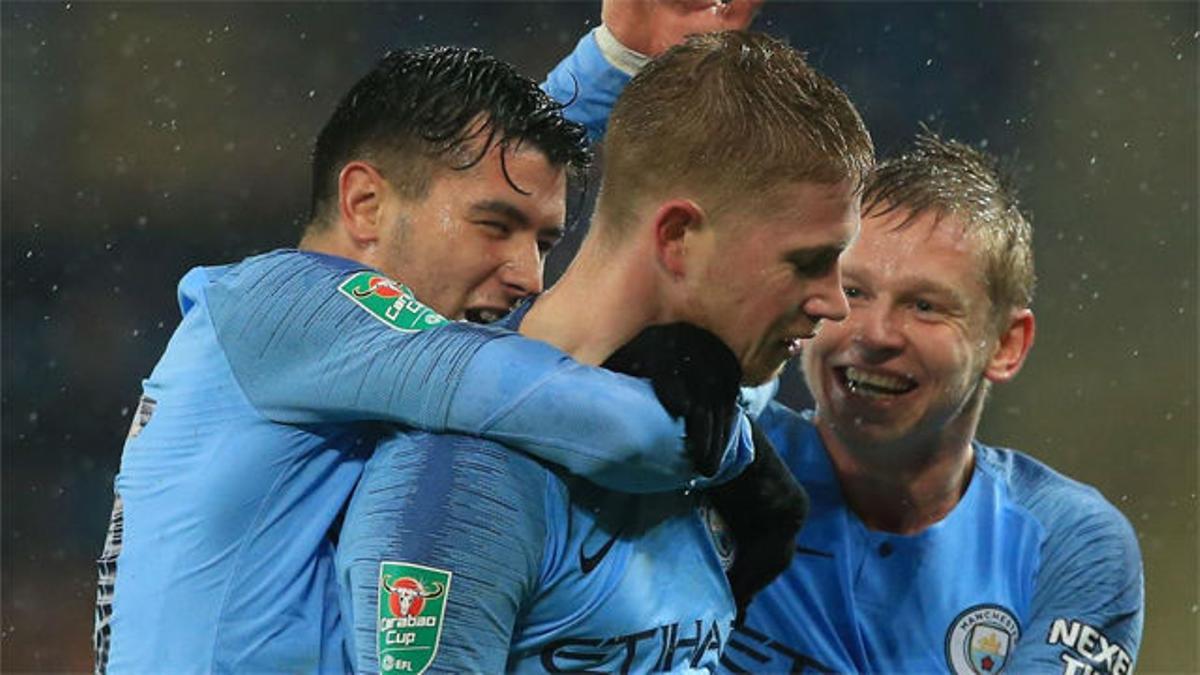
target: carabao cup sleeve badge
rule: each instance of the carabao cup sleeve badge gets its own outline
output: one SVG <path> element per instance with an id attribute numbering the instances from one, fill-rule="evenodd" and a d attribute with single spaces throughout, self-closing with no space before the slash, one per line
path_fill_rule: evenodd
<path id="1" fill-rule="evenodd" d="M 340 292 L 380 321 L 392 328 L 404 332 L 414 332 L 444 324 L 449 321 L 419 301 L 409 288 L 377 273 L 366 271 L 353 273 L 337 287 Z"/>
<path id="2" fill-rule="evenodd" d="M 394 673 L 416 674 L 424 672 L 432 663 L 438 650 L 446 604 L 450 590 L 452 572 L 405 562 L 382 561 L 380 567 L 378 594 L 378 618 L 377 633 L 379 670 L 381 674 Z"/>

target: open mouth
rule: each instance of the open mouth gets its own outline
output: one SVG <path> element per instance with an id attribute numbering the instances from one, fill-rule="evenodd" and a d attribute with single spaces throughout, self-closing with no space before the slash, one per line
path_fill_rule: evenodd
<path id="1" fill-rule="evenodd" d="M 492 308 L 470 308 L 464 311 L 464 318 L 472 323 L 485 324 L 489 324 L 499 320 L 507 314 L 507 310 L 503 310 Z"/>
<path id="2" fill-rule="evenodd" d="M 782 346 L 787 351 L 789 359 L 797 356 L 802 352 L 803 341 L 813 338 L 815 335 L 815 331 L 804 335 L 786 338 L 781 341 Z"/>
<path id="3" fill-rule="evenodd" d="M 915 389 L 918 385 L 911 378 L 874 372 L 868 372 L 851 366 L 835 368 L 838 378 L 851 393 L 868 398 L 885 399 L 903 395 Z"/>

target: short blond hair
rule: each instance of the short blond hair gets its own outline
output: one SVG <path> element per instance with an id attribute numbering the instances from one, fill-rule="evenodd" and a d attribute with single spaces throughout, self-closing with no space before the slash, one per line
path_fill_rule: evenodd
<path id="1" fill-rule="evenodd" d="M 987 288 L 995 313 L 1006 315 L 1008 310 L 1027 308 L 1032 304 L 1036 281 L 1032 248 L 1032 226 L 1020 210 L 1015 189 L 1000 170 L 994 158 L 961 142 L 943 139 L 923 126 L 911 148 L 901 155 L 881 162 L 869 180 L 864 195 L 863 214 L 879 216 L 897 209 L 907 209 L 909 223 L 923 213 L 958 216 L 969 233 L 979 242 Z"/>
<path id="2" fill-rule="evenodd" d="M 652 62 L 628 84 L 611 113 L 605 145 L 601 191 L 597 204 L 598 220 L 619 233 L 627 229 L 634 208 L 642 199 L 662 196 L 666 190 L 683 188 L 705 195 L 710 211 L 736 207 L 786 182 L 808 181 L 831 184 L 847 180 L 861 187 L 874 165 L 874 151 L 870 136 L 852 102 L 836 84 L 811 68 L 801 53 L 779 40 L 760 33 L 734 31 L 693 36 Z"/>

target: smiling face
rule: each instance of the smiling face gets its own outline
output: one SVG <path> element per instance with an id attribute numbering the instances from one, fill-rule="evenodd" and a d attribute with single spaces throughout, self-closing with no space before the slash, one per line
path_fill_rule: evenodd
<path id="1" fill-rule="evenodd" d="M 996 369 L 1004 333 L 998 334 L 977 245 L 956 217 L 924 213 L 904 225 L 910 211 L 898 208 L 887 214 L 864 217 L 861 234 L 843 257 L 843 280 L 851 310 L 845 322 L 829 325 L 805 345 L 803 364 L 807 381 L 816 401 L 820 426 L 850 447 L 934 443 L 948 426 L 969 427 L 968 439 L 973 432 L 985 390 L 984 379 L 1008 378 L 1016 372 Z"/>
<path id="2" fill-rule="evenodd" d="M 545 255 L 562 238 L 564 230 L 566 177 L 564 169 L 552 166 L 541 151 L 528 147 L 506 148 L 494 143 L 479 163 L 465 170 L 438 168 L 424 196 L 408 200 L 391 188 L 383 198 L 379 240 L 369 262 L 390 276 L 410 286 L 420 300 L 448 318 L 490 321 L 504 315 L 519 298 L 541 291 Z"/>
<path id="3" fill-rule="evenodd" d="M 689 280 L 688 319 L 718 335 L 738 356 L 745 384 L 761 384 L 778 374 L 787 359 L 799 353 L 800 339 L 812 336 L 822 318 L 837 321 L 847 314 L 846 300 L 841 290 L 838 257 L 858 229 L 859 219 L 859 198 L 850 181 L 829 185 L 807 182 L 791 184 L 773 192 L 770 198 L 748 210 L 729 209 L 724 222 L 703 228 L 689 253 L 691 266 L 697 273 Z"/>

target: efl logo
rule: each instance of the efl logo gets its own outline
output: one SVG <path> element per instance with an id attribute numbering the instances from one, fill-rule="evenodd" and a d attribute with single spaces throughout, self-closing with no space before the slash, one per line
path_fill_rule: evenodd
<path id="1" fill-rule="evenodd" d="M 377 655 L 381 673 L 422 673 L 429 667 L 435 657 L 440 639 L 441 629 L 450 587 L 452 572 L 410 563 L 383 561 L 380 566 L 378 594 Z"/>

